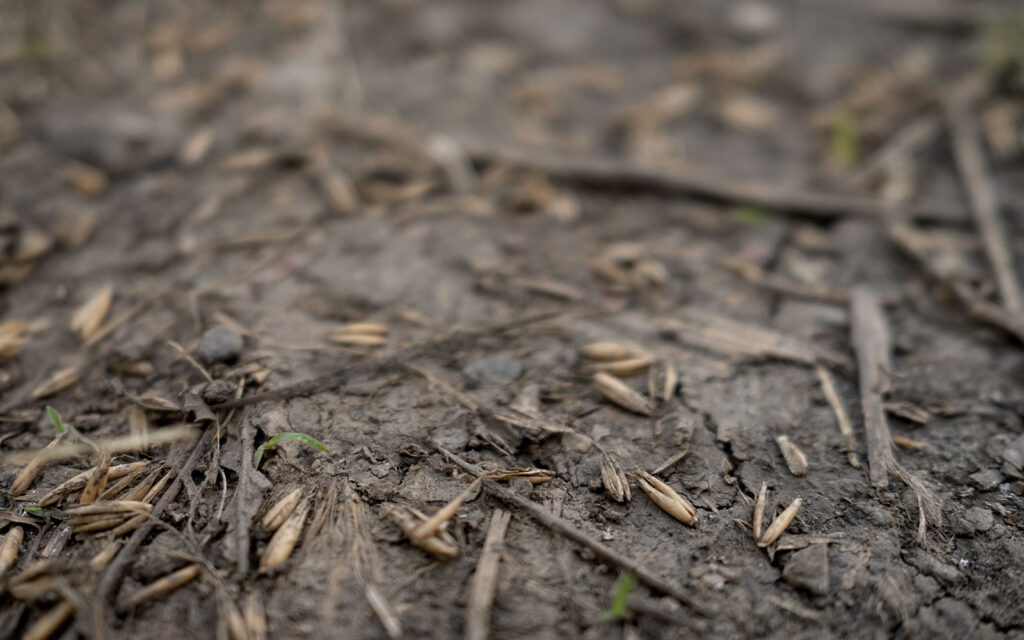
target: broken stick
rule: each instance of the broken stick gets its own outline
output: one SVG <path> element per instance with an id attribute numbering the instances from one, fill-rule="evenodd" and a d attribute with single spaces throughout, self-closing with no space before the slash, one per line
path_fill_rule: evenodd
<path id="1" fill-rule="evenodd" d="M 891 370 L 889 329 L 877 294 L 867 286 L 857 286 L 851 292 L 851 313 L 852 339 L 857 359 L 862 404 L 868 451 L 869 477 L 873 486 L 880 488 L 888 487 L 888 471 L 894 464 L 891 447 L 891 439 L 882 398 L 887 385 L 885 375 Z"/>
<path id="2" fill-rule="evenodd" d="M 1008 236 L 999 214 L 999 199 L 987 171 L 976 123 L 967 108 L 961 102 L 949 102 L 947 106 L 947 117 L 950 123 L 955 157 L 970 200 L 970 208 L 982 239 L 986 254 L 993 269 L 1001 300 L 1008 311 L 1018 317 L 1024 308 L 1024 298 L 1014 264 L 1011 250 L 1007 241 Z"/>
<path id="3" fill-rule="evenodd" d="M 481 555 L 475 572 L 470 582 L 465 621 L 465 640 L 487 640 L 491 609 L 497 582 L 499 561 L 504 539 L 512 513 L 497 508 L 492 516 Z"/>
<path id="4" fill-rule="evenodd" d="M 640 563 L 624 555 L 589 536 L 568 522 L 554 515 L 541 506 L 497 485 L 494 481 L 487 479 L 482 485 L 493 496 L 524 511 L 545 527 L 563 535 L 594 552 L 600 558 L 636 576 L 637 580 L 657 592 L 668 595 L 702 615 L 710 615 L 713 610 L 707 605 L 698 602 L 685 590 L 668 582 Z M 439 451 L 460 468 L 477 477 L 486 475 L 483 470 L 442 447 L 436 447 Z"/>

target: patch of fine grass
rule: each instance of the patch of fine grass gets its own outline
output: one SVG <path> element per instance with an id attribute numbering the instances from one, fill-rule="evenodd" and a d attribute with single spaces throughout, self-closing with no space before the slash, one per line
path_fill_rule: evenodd
<path id="1" fill-rule="evenodd" d="M 326 453 L 328 452 L 327 448 L 320 442 L 311 436 L 304 433 L 292 432 L 285 432 L 273 437 L 267 442 L 259 446 L 255 452 L 253 462 L 254 467 L 258 469 L 262 460 L 264 452 L 276 449 L 278 443 L 284 440 L 297 440 L 310 447 Z"/>
<path id="2" fill-rule="evenodd" d="M 845 169 L 854 166 L 860 157 L 860 137 L 856 119 L 850 113 L 842 113 L 834 120 L 831 127 L 831 153 L 834 163 L 838 166 Z"/>
<path id="3" fill-rule="evenodd" d="M 761 207 L 754 205 L 743 205 L 733 210 L 733 217 L 736 222 L 742 225 L 749 226 L 756 226 L 764 223 L 768 217 L 768 213 Z"/>
<path id="4" fill-rule="evenodd" d="M 602 614 L 601 621 L 622 621 L 631 618 L 627 603 L 630 594 L 636 586 L 636 579 L 632 574 L 623 573 L 616 582 L 615 588 L 609 608 Z"/>
<path id="5" fill-rule="evenodd" d="M 62 418 L 59 413 L 54 407 L 47 405 L 46 408 L 46 412 L 51 422 L 57 430 L 58 435 L 63 434 L 67 432 L 67 428 L 63 422 Z"/>

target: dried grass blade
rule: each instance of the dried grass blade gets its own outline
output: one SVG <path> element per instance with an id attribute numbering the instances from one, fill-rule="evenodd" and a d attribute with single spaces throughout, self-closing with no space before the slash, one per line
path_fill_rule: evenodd
<path id="1" fill-rule="evenodd" d="M 63 600 L 39 618 L 25 632 L 22 640 L 46 640 L 54 635 L 59 628 L 75 613 L 75 605 L 67 600 Z"/>
<path id="2" fill-rule="evenodd" d="M 52 506 L 65 496 L 84 488 L 93 470 L 88 470 L 74 476 L 51 490 L 36 503 L 41 507 Z M 108 480 L 115 480 L 135 472 L 143 470 L 149 465 L 147 460 L 112 466 L 108 472 Z"/>
<path id="3" fill-rule="evenodd" d="M 34 389 L 30 395 L 33 400 L 38 400 L 53 395 L 62 391 L 77 383 L 79 377 L 79 373 L 77 367 L 68 367 L 57 371 Z"/>
<path id="4" fill-rule="evenodd" d="M 427 519 L 425 515 L 414 509 L 401 505 L 387 505 L 385 515 L 397 525 L 410 540 Z M 421 549 L 437 557 L 445 559 L 455 557 L 458 553 L 458 547 L 453 537 L 443 530 L 437 530 L 434 535 L 414 544 Z"/>
<path id="5" fill-rule="evenodd" d="M 49 460 L 45 454 L 49 451 L 55 448 L 64 440 L 65 434 L 60 434 L 55 438 L 36 456 L 29 460 L 26 466 L 20 471 L 11 485 L 9 492 L 11 496 L 19 496 L 29 489 L 33 483 L 43 470 L 46 464 Z"/>
<path id="6" fill-rule="evenodd" d="M 767 483 L 763 482 L 754 506 L 752 528 L 755 542 L 759 542 L 762 536 L 762 531 L 764 523 L 764 512 L 766 507 L 767 491 Z"/>
<path id="7" fill-rule="evenodd" d="M 444 523 L 454 516 L 458 508 L 478 490 L 482 479 L 478 478 L 473 481 L 464 491 L 430 517 L 410 536 L 410 540 L 415 544 L 419 544 L 428 538 L 434 536 Z"/>

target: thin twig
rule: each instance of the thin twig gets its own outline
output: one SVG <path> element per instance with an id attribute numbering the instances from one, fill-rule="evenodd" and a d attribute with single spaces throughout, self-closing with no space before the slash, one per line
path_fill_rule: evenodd
<path id="1" fill-rule="evenodd" d="M 655 591 L 671 596 L 684 605 L 703 615 L 710 615 L 713 610 L 707 605 L 698 602 L 685 590 L 668 582 L 637 561 L 627 557 L 589 536 L 568 522 L 556 516 L 535 503 L 503 488 L 491 480 L 485 480 L 483 484 L 486 490 L 499 499 L 520 508 L 536 520 L 540 524 L 586 547 L 603 559 L 636 576 L 639 581 Z M 485 476 L 483 470 L 442 447 L 437 449 L 459 467 L 477 477 Z"/>
<path id="2" fill-rule="evenodd" d="M 955 158 L 970 199 L 970 207 L 982 239 L 985 250 L 994 272 L 999 293 L 1004 306 L 1011 314 L 1019 316 L 1024 308 L 1024 298 L 1014 264 L 1012 252 L 1007 241 L 1008 236 L 999 214 L 999 199 L 987 171 L 976 122 L 966 107 L 960 102 L 951 102 L 947 105 L 947 117 L 951 126 Z"/>
<path id="3" fill-rule="evenodd" d="M 873 486 L 881 488 L 888 487 L 888 471 L 894 464 L 890 434 L 882 398 L 886 385 L 885 372 L 891 371 L 889 329 L 877 296 L 873 290 L 864 286 L 857 286 L 851 292 L 851 317 L 852 339 L 857 357 L 861 399 L 868 451 L 869 477 Z"/>
<path id="4" fill-rule="evenodd" d="M 476 570 L 470 582 L 465 619 L 465 632 L 464 636 L 466 640 L 487 640 L 491 610 L 497 581 L 500 555 L 504 539 L 511 517 L 511 513 L 497 508 L 493 513 Z"/>

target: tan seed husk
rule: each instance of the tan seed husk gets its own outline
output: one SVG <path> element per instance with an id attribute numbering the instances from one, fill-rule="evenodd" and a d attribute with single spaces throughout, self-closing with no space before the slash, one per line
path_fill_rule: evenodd
<path id="1" fill-rule="evenodd" d="M 425 515 L 414 509 L 401 505 L 389 505 L 385 511 L 385 515 L 395 523 L 402 530 L 405 535 L 411 539 L 427 519 Z M 414 544 L 421 549 L 437 557 L 444 559 L 455 557 L 458 553 L 458 547 L 453 537 L 444 530 L 438 530 L 434 535 Z"/>
<path id="2" fill-rule="evenodd" d="M 280 499 L 266 511 L 261 521 L 262 527 L 268 531 L 275 531 L 282 526 L 298 505 L 302 497 L 302 489 L 295 489 Z"/>
<path id="3" fill-rule="evenodd" d="M 389 332 L 389 326 L 380 323 L 370 322 L 358 322 L 341 325 L 332 330 L 332 334 L 337 335 L 349 334 L 364 335 L 387 335 Z"/>
<path id="4" fill-rule="evenodd" d="M 303 498 L 299 505 L 295 508 L 282 525 L 278 528 L 265 549 L 260 559 L 259 572 L 267 572 L 281 565 L 288 560 L 298 541 L 311 504 L 307 498 Z"/>
<path id="5" fill-rule="evenodd" d="M 105 489 L 107 484 L 111 459 L 109 454 L 105 454 L 96 466 L 91 473 L 83 490 L 79 503 L 81 505 L 87 505 L 96 502 Z"/>
<path id="6" fill-rule="evenodd" d="M 14 566 L 24 538 L 24 532 L 22 528 L 18 526 L 12 526 L 0 542 L 0 579 L 12 567 Z"/>
<path id="7" fill-rule="evenodd" d="M 764 516 L 764 511 L 766 506 L 767 488 L 767 483 L 763 482 L 759 493 L 756 499 L 754 508 L 752 525 L 753 535 L 755 542 L 761 541 Z"/>
<path id="8" fill-rule="evenodd" d="M 583 356 L 592 360 L 601 361 L 614 361 L 631 359 L 643 354 L 638 353 L 636 350 L 616 342 L 608 341 L 598 341 L 583 346 L 580 351 Z"/>
<path id="9" fill-rule="evenodd" d="M 169 593 L 183 586 L 198 577 L 201 573 L 200 564 L 191 564 L 159 579 L 137 591 L 129 597 L 128 601 L 131 606 L 137 606 L 149 600 Z"/>
<path id="10" fill-rule="evenodd" d="M 147 394 L 140 397 L 136 400 L 139 407 L 143 409 L 157 412 L 178 413 L 183 411 L 181 404 L 173 400 L 154 394 Z"/>
<path id="11" fill-rule="evenodd" d="M 18 355 L 28 336 L 28 326 L 25 322 L 18 320 L 8 320 L 0 324 L 0 363 Z"/>
<path id="12" fill-rule="evenodd" d="M 38 455 L 22 468 L 11 485 L 9 492 L 11 496 L 19 496 L 29 489 L 36 479 L 41 473 L 50 459 L 44 455 Z M 44 449 L 44 451 L 52 449 L 60 444 L 64 439 L 64 434 L 60 434 L 49 443 Z"/>
<path id="13" fill-rule="evenodd" d="M 24 635 L 22 636 L 23 640 L 46 640 L 54 635 L 57 630 L 74 614 L 75 610 L 74 604 L 67 600 L 63 600 L 39 618 L 26 630 Z"/>
<path id="14" fill-rule="evenodd" d="M 258 593 L 253 592 L 247 597 L 243 613 L 245 624 L 248 634 L 248 640 L 266 640 L 268 629 L 265 611 L 261 598 Z"/>
<path id="15" fill-rule="evenodd" d="M 670 515 L 685 524 L 695 526 L 698 520 L 695 510 L 689 502 L 664 482 L 652 475 L 636 467 L 634 474 L 638 484 L 645 493 L 657 506 Z"/>
<path id="16" fill-rule="evenodd" d="M 109 544 L 91 558 L 89 562 L 90 567 L 94 570 L 99 570 L 105 568 L 117 554 L 123 544 L 119 541 L 114 541 Z"/>
<path id="17" fill-rule="evenodd" d="M 796 498 L 779 516 L 775 518 L 762 537 L 757 543 L 759 547 L 766 547 L 774 543 L 788 527 L 795 517 L 802 503 L 802 498 Z"/>
<path id="18" fill-rule="evenodd" d="M 68 480 L 54 488 L 38 501 L 38 506 L 43 507 L 51 506 L 67 495 L 84 488 L 93 470 L 88 470 L 74 476 Z M 108 480 L 116 480 L 135 472 L 145 469 L 149 464 L 146 460 L 113 466 L 109 470 L 107 476 Z"/>
<path id="19" fill-rule="evenodd" d="M 603 362 L 595 366 L 594 370 L 608 373 L 617 376 L 629 376 L 638 375 L 647 371 L 654 362 L 654 358 L 650 356 L 640 356 L 632 358 L 607 362 Z"/>
<path id="20" fill-rule="evenodd" d="M 651 415 L 653 408 L 648 400 L 628 386 L 618 378 L 607 373 L 600 372 L 595 374 L 593 380 L 596 388 L 604 397 L 613 403 L 629 411 L 646 416 Z"/>
<path id="21" fill-rule="evenodd" d="M 795 476 L 802 476 L 806 474 L 808 469 L 808 464 L 807 459 L 804 453 L 784 435 L 776 436 L 776 441 L 783 456 L 791 472 Z"/>
<path id="22" fill-rule="evenodd" d="M 536 485 L 543 484 L 549 481 L 555 477 L 555 473 L 549 470 L 536 468 L 508 468 L 487 473 L 486 477 L 497 480 L 502 480 L 506 481 L 524 479 L 528 480 L 531 484 Z"/>
<path id="23" fill-rule="evenodd" d="M 466 489 L 424 522 L 409 538 L 415 544 L 419 544 L 424 540 L 434 535 L 441 529 L 442 525 L 454 516 L 458 508 L 468 499 L 474 494 L 480 485 L 481 479 L 477 478 Z"/>
<path id="24" fill-rule="evenodd" d="M 68 388 L 76 383 L 79 377 L 78 369 L 75 367 L 69 367 L 57 371 L 32 391 L 31 396 L 32 400 L 38 400 L 55 394 Z"/>
<path id="25" fill-rule="evenodd" d="M 128 416 L 129 430 L 130 434 L 140 437 L 145 440 L 148 433 L 148 421 L 145 410 L 137 406 L 134 406 L 129 409 Z M 149 450 L 146 446 L 142 451 Z"/>
<path id="26" fill-rule="evenodd" d="M 383 346 L 387 344 L 387 337 L 378 335 L 366 334 L 332 333 L 328 338 L 333 342 L 340 345 L 372 347 Z"/>
<path id="27" fill-rule="evenodd" d="M 656 362 L 649 370 L 648 383 L 648 391 L 651 398 L 659 403 L 666 403 L 674 397 L 676 387 L 678 383 L 678 372 L 672 364 L 664 361 Z"/>
<path id="28" fill-rule="evenodd" d="M 109 484 L 99 499 L 102 500 L 113 500 L 127 488 L 133 487 L 118 499 L 127 500 L 136 500 L 141 501 L 146 491 L 152 483 L 159 471 L 155 471 L 146 476 L 141 482 L 132 486 L 135 483 L 145 470 L 139 469 Z"/>
<path id="29" fill-rule="evenodd" d="M 902 448 L 910 450 L 920 450 L 927 447 L 927 443 L 902 436 L 894 435 L 891 438 L 894 444 Z"/>
<path id="30" fill-rule="evenodd" d="M 109 311 L 113 300 L 114 288 L 112 284 L 107 284 L 77 309 L 72 316 L 69 325 L 70 331 L 77 334 L 84 340 L 91 338 L 101 326 Z"/>
<path id="31" fill-rule="evenodd" d="M 74 161 L 65 166 L 64 177 L 68 184 L 85 196 L 97 196 L 103 193 L 109 187 L 109 181 L 106 175 L 100 170 L 85 163 Z"/>
<path id="32" fill-rule="evenodd" d="M 229 635 L 233 640 L 250 640 L 249 634 L 245 620 L 242 614 L 232 602 L 227 601 L 222 603 L 222 609 Z"/>
<path id="33" fill-rule="evenodd" d="M 47 575 L 40 575 L 34 578 L 21 580 L 17 582 L 12 581 L 8 588 L 8 593 L 15 599 L 27 601 L 35 600 L 47 595 L 54 591 L 60 585 L 57 576 L 45 574 Z"/>
<path id="34" fill-rule="evenodd" d="M 145 502 L 122 500 L 115 501 L 102 501 L 89 504 L 69 507 L 65 509 L 65 513 L 72 516 L 108 515 L 119 514 L 151 513 L 153 506 Z"/>
<path id="35" fill-rule="evenodd" d="M 120 525 L 111 530 L 110 534 L 113 538 L 117 538 L 125 534 L 134 530 L 149 520 L 150 515 L 146 513 L 143 513 L 130 518 Z"/>
<path id="36" fill-rule="evenodd" d="M 70 519 L 69 522 L 76 533 L 86 533 L 110 530 L 125 523 L 132 516 L 124 514 L 108 514 L 106 515 L 98 515 L 82 516 Z"/>
<path id="37" fill-rule="evenodd" d="M 608 492 L 612 499 L 618 502 L 629 502 L 631 499 L 631 492 L 626 475 L 612 457 L 607 454 L 602 454 L 600 469 L 601 469 L 601 476 L 603 485 Z"/>

